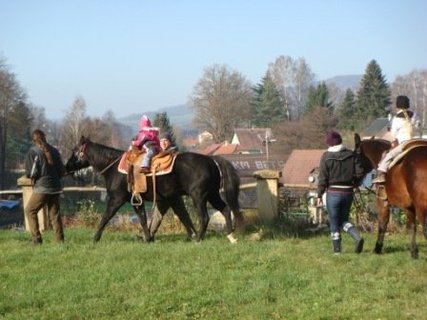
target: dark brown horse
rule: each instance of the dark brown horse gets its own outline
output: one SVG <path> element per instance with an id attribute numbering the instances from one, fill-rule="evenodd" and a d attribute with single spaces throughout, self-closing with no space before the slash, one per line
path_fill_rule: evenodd
<path id="1" fill-rule="evenodd" d="M 238 198 L 240 189 L 240 179 L 236 170 L 230 162 L 219 156 L 210 157 L 196 153 L 184 152 L 177 155 L 174 167 L 170 174 L 157 176 L 155 180 L 157 189 L 153 190 L 154 181 L 152 177 L 147 178 L 147 192 L 141 195 L 145 200 L 152 201 L 157 198 L 157 205 L 161 214 L 165 214 L 170 205 L 178 215 L 180 213 L 181 220 L 185 226 L 189 236 L 194 228 L 183 205 L 179 206 L 177 202 L 182 195 L 190 195 L 199 216 L 200 225 L 197 237 L 198 242 L 203 240 L 208 226 L 209 218 L 207 207 L 208 202 L 225 216 L 227 237 L 232 244 L 237 241 L 233 233 L 232 213 L 234 215 L 236 228 L 243 225 L 243 216 L 240 210 Z M 81 137 L 80 142 L 66 164 L 67 173 L 91 166 L 104 176 L 108 195 L 108 203 L 94 237 L 95 242 L 99 241 L 107 224 L 123 204 L 131 201 L 132 194 L 127 190 L 127 177 L 118 171 L 118 160 L 124 151 L 109 147 L 92 141 L 86 137 Z M 152 241 L 158 226 L 153 224 L 148 228 L 146 215 L 136 211 L 143 229 L 143 240 Z M 220 193 L 222 187 L 224 200 Z M 155 223 L 161 223 L 157 219 Z"/>
<path id="2" fill-rule="evenodd" d="M 386 175 L 385 192 L 387 196 L 387 200 L 381 195 L 377 196 L 378 224 L 378 236 L 374 251 L 377 254 L 381 253 L 385 234 L 390 216 L 390 204 L 404 209 L 407 217 L 407 227 L 410 235 L 411 249 L 411 256 L 418 259 L 418 246 L 416 242 L 416 234 L 417 226 L 416 219 L 422 225 L 424 237 L 427 238 L 427 144 L 410 150 L 400 161 L 389 169 Z M 391 148 L 390 142 L 380 139 L 373 139 L 361 140 L 359 135 L 355 133 L 355 145 L 356 151 L 361 153 L 364 162 L 365 174 L 376 168 L 382 157 L 383 153 Z"/>

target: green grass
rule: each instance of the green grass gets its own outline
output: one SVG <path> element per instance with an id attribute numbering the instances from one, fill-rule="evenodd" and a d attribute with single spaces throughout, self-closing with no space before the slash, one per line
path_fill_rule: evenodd
<path id="1" fill-rule="evenodd" d="M 354 254 L 351 239 L 344 234 L 343 253 L 339 256 L 332 255 L 330 242 L 327 233 L 307 238 L 276 236 L 269 240 L 251 241 L 249 235 L 241 236 L 238 245 L 231 245 L 224 236 L 210 233 L 202 244 L 186 241 L 183 234 L 158 236 L 155 243 L 147 245 L 135 240 L 135 234 L 107 230 L 98 245 L 92 243 L 93 230 L 73 228 L 66 228 L 66 244 L 56 245 L 50 232 L 44 235 L 44 245 L 37 247 L 30 246 L 28 233 L 10 230 L 0 230 L 0 319 L 240 319 L 425 319 L 427 312 L 427 246 L 425 240 L 420 240 L 420 259 L 412 260 L 407 249 L 408 237 L 403 234 L 393 234 L 386 237 L 385 252 L 382 256 L 371 253 L 376 235 L 364 234 L 366 242 L 364 253 L 358 255 Z"/>

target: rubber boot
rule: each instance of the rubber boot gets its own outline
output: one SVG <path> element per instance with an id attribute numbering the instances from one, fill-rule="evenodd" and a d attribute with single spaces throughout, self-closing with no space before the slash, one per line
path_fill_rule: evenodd
<path id="1" fill-rule="evenodd" d="M 338 240 L 332 240 L 333 248 L 333 254 L 336 255 L 340 255 L 341 251 L 341 241 L 340 239 Z"/>
<path id="2" fill-rule="evenodd" d="M 339 255 L 341 252 L 341 240 L 340 233 L 338 232 L 334 232 L 336 233 L 331 233 L 331 238 L 333 247 L 333 251 L 334 255 Z"/>
<path id="3" fill-rule="evenodd" d="M 346 231 L 353 239 L 355 243 L 355 253 L 359 253 L 358 254 L 362 252 L 364 243 L 364 240 L 360 235 L 355 226 L 354 227 L 351 223 L 347 223 L 344 227 L 344 231 Z"/>

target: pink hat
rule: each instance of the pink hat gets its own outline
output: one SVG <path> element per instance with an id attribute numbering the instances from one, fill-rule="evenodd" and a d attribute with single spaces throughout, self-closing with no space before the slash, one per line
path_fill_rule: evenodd
<path id="1" fill-rule="evenodd" d="M 151 122 L 149 118 L 145 115 L 144 114 L 140 120 L 139 127 L 141 131 L 144 128 L 151 127 Z"/>
<path id="2" fill-rule="evenodd" d="M 335 131 L 330 131 L 332 132 L 327 133 L 326 138 L 326 144 L 329 146 L 334 146 L 338 145 L 342 143 L 342 139 L 340 134 L 339 133 Z"/>

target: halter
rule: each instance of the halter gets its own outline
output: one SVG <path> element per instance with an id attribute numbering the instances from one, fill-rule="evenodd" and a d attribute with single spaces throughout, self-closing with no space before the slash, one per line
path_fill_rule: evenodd
<path id="1" fill-rule="evenodd" d="M 87 147 L 87 143 L 86 142 L 80 146 L 76 154 L 78 160 L 81 161 L 83 158 Z"/>
<path id="2" fill-rule="evenodd" d="M 77 159 L 79 162 L 82 161 L 85 154 L 85 152 L 87 148 L 87 142 L 86 142 L 81 145 L 76 153 Z M 103 169 L 99 171 L 99 175 L 100 173 L 102 175 L 104 173 L 116 163 L 121 159 L 121 155 L 109 164 Z"/>

